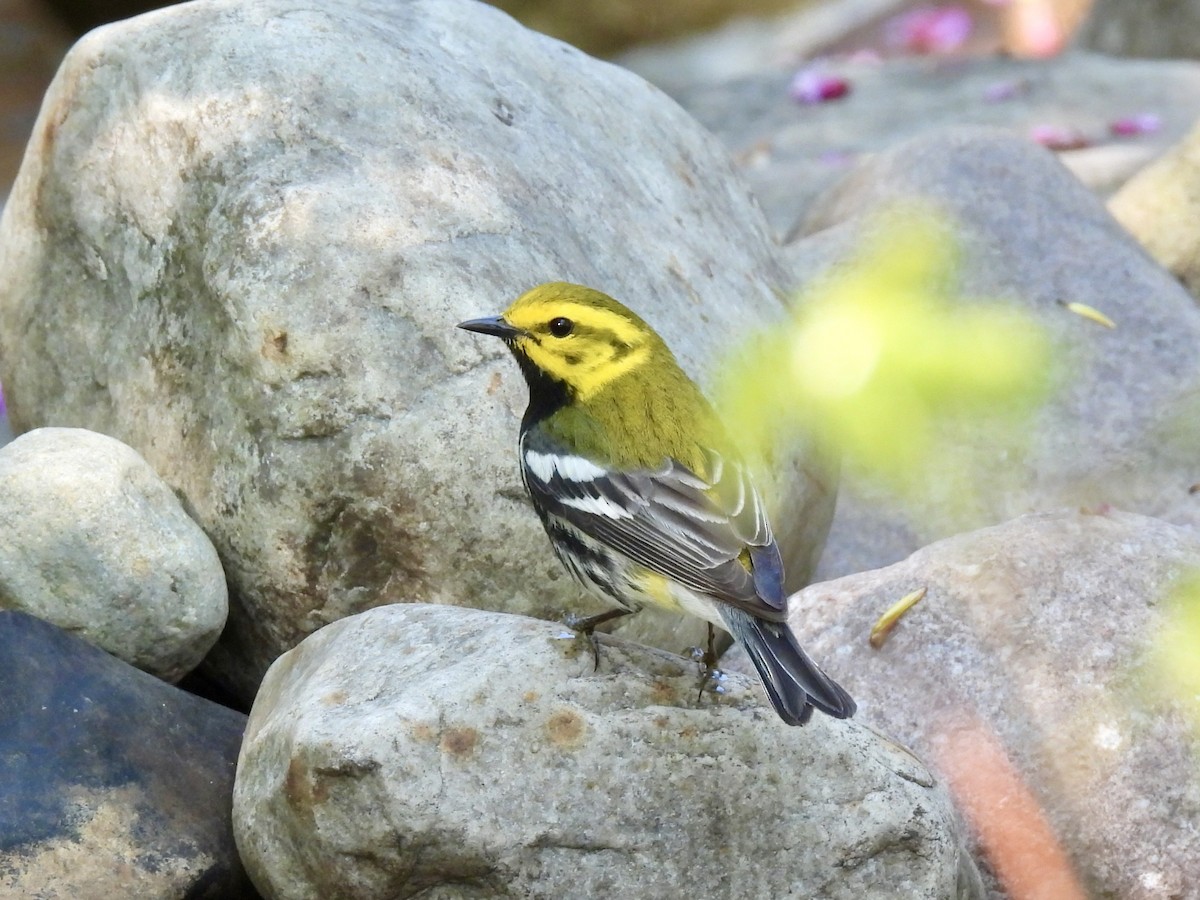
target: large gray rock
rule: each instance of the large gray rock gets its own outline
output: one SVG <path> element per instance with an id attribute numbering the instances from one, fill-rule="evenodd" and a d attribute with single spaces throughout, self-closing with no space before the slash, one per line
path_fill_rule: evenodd
<path id="1" fill-rule="evenodd" d="M 234 797 L 234 826 L 241 855 L 258 889 L 275 900 L 364 900 L 397 896 L 575 898 L 598 897 L 803 897 L 818 898 L 971 897 L 978 888 L 974 868 L 963 854 L 947 797 L 913 755 L 863 725 L 819 716 L 802 729 L 780 723 L 751 680 L 730 676 L 724 694 L 696 698 L 696 664 L 662 652 L 602 637 L 600 670 L 570 633 L 551 623 L 496 613 L 410 604 L 375 609 L 328 626 L 276 661 L 255 701 L 239 761 Z"/>
<path id="2" fill-rule="evenodd" d="M 810 204 L 864 156 L 888 151 L 901 142 L 957 126 L 993 126 L 1027 138 L 1037 128 L 1051 128 L 1064 136 L 1079 135 L 1089 146 L 1062 152 L 1059 157 L 1081 180 L 1100 193 L 1108 194 L 1186 133 L 1196 119 L 1195 97 L 1200 94 L 1200 64 L 1188 61 L 1164 62 L 1113 59 L 1093 54 L 1069 53 L 1051 60 L 976 59 L 948 62 L 923 59 L 896 59 L 880 63 L 832 62 L 825 66 L 827 73 L 848 78 L 852 90 L 844 99 L 813 106 L 798 106 L 789 96 L 790 69 L 771 68 L 737 80 L 680 87 L 673 92 L 682 105 L 727 144 L 779 236 L 792 237 Z M 1140 115 L 1158 116 L 1158 130 L 1122 138 L 1109 134 L 1114 121 Z"/>
<path id="3" fill-rule="evenodd" d="M 1200 565 L 1200 532 L 1127 513 L 1088 514 L 1071 511 L 1031 516 L 933 544 L 894 566 L 810 586 L 792 598 L 792 623 L 816 657 L 838 674 L 859 703 L 859 718 L 908 743 L 928 760 L 937 761 L 958 731 L 976 721 L 994 734 L 1037 798 L 1092 898 L 1200 899 L 1200 773 L 1193 697 L 1163 703 L 1148 657 L 1163 621 L 1162 605 L 1175 577 Z M 919 588 L 928 592 L 901 620 L 880 650 L 868 646 L 868 634 L 880 615 L 902 597 Z M 977 783 L 968 772 L 957 776 L 959 790 L 969 794 Z M 721 664 L 737 667 L 732 653 Z"/>
<path id="4" fill-rule="evenodd" d="M 138 453 L 115 439 L 81 429 L 43 428 L 26 434 L 0 450 L 0 607 L 28 612 L 75 633 L 133 665 L 171 682 L 193 670 L 218 638 L 227 616 L 227 592 L 223 571 L 215 549 L 198 525 L 188 517 L 177 498 Z"/>
<path id="5" fill-rule="evenodd" d="M 184 498 L 223 556 L 232 591 L 229 626 L 206 666 L 248 700 L 274 657 L 323 624 L 383 602 L 414 598 L 554 616 L 581 605 L 580 595 L 554 558 L 520 485 L 515 449 L 526 386 L 501 345 L 454 329 L 463 318 L 498 312 L 518 293 L 543 280 L 564 279 L 596 285 L 637 308 L 662 331 L 689 371 L 704 378 L 719 346 L 780 316 L 782 268 L 762 217 L 717 142 L 657 90 L 629 74 L 522 28 L 494 9 L 465 0 L 361 1 L 318 7 L 296 0 L 214 0 L 177 6 L 95 32 L 76 45 L 54 81 L 0 227 L 0 372 L 18 431 L 46 423 L 81 425 L 113 434 L 137 448 Z M 782 464 L 778 526 L 794 585 L 802 584 L 829 522 L 834 479 L 801 453 Z M 699 642 L 703 627 L 642 615 L 629 632 L 674 649 Z"/>
<path id="6" fill-rule="evenodd" d="M 1200 504 L 1188 489 L 1195 481 L 1196 399 L 1200 381 L 1200 312 L 1190 295 L 1111 218 L 1100 201 L 1045 150 L 998 131 L 963 128 L 914 139 L 861 163 L 811 208 L 791 251 L 796 274 L 812 283 L 832 266 L 853 257 L 879 209 L 898 203 L 926 204 L 945 216 L 963 251 L 956 284 L 963 297 L 1011 302 L 1045 330 L 1054 343 L 1054 360 L 1061 373 L 1050 399 L 1026 427 L 1025 445 L 1006 453 L 972 423 L 944 429 L 938 440 L 962 454 L 972 470 L 971 503 L 956 505 L 936 472 L 922 495 L 899 503 L 857 478 L 846 478 L 819 578 L 825 579 L 894 562 L 926 543 L 968 529 L 1002 522 L 1026 512 L 1068 506 L 1098 508 L 1106 504 L 1183 524 L 1200 525 Z M 1088 303 L 1117 324 L 1112 330 L 1069 312 L 1064 303 Z"/>
<path id="7" fill-rule="evenodd" d="M 21 612 L 0 611 L 0 852 L 0 895 L 9 898 L 144 898 L 148 900 L 250 900 L 257 897 L 236 854 L 231 819 L 232 794 L 237 754 L 247 717 L 163 683 L 50 624 Z"/>

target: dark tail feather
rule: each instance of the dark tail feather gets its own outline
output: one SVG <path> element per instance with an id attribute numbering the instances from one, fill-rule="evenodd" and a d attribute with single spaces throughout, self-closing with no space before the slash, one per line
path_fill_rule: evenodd
<path id="1" fill-rule="evenodd" d="M 790 725 L 802 725 L 810 719 L 814 707 L 831 716 L 841 719 L 849 718 L 856 712 L 856 704 L 846 691 L 826 675 L 802 650 L 786 624 L 766 621 L 735 607 L 722 607 L 721 613 L 728 629 L 746 650 L 758 673 L 774 708 L 782 719 Z"/>

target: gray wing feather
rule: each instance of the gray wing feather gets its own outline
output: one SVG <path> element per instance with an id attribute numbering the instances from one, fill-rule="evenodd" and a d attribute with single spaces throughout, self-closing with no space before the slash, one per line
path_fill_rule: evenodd
<path id="1" fill-rule="evenodd" d="M 614 548 L 632 561 L 700 593 L 714 597 L 769 621 L 781 621 L 785 604 L 782 563 L 763 505 L 744 467 L 709 450 L 713 482 L 709 484 L 673 459 L 656 471 L 608 472 L 584 479 L 565 479 L 557 469 L 547 479 L 529 469 L 522 455 L 523 474 L 532 498 L 543 511 L 566 521 L 584 533 Z M 754 572 L 748 571 L 738 557 L 748 550 Z"/>

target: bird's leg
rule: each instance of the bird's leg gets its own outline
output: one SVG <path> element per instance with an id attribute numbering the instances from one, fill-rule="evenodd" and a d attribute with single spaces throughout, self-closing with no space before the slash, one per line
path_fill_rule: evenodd
<path id="1" fill-rule="evenodd" d="M 715 629 L 712 623 L 707 623 L 707 648 L 701 653 L 697 647 L 696 657 L 703 667 L 701 673 L 697 698 L 697 703 L 702 699 L 704 691 L 719 672 L 717 668 L 718 657 L 715 646 Z"/>
<path id="2" fill-rule="evenodd" d="M 599 668 L 599 649 L 593 633 L 597 626 L 606 622 L 631 614 L 634 610 L 623 608 L 617 608 L 601 613 L 583 617 L 568 613 L 564 620 L 564 624 L 581 634 L 590 645 L 593 653 L 595 670 Z"/>

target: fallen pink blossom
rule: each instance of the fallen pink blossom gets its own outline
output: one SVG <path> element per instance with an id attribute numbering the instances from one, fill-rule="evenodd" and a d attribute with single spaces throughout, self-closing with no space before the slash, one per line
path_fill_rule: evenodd
<path id="1" fill-rule="evenodd" d="M 821 103 L 842 98 L 851 91 L 850 82 L 845 78 L 827 73 L 812 67 L 798 70 L 793 77 L 789 89 L 789 95 L 796 102 L 808 105 Z"/>
<path id="2" fill-rule="evenodd" d="M 973 22 L 969 12 L 963 6 L 952 4 L 941 6 L 920 6 L 892 18 L 886 25 L 887 44 L 892 47 L 909 53 L 937 55 L 951 53 L 958 50 L 965 44 L 973 29 Z"/>
<path id="3" fill-rule="evenodd" d="M 1115 136 L 1133 136 L 1156 133 L 1162 128 L 1162 120 L 1160 116 L 1154 113 L 1142 113 L 1115 119 L 1109 125 L 1109 132 Z"/>
<path id="4" fill-rule="evenodd" d="M 1029 134 L 1030 138 L 1037 143 L 1053 151 L 1064 151 L 1080 149 L 1090 146 L 1092 142 L 1088 137 L 1078 130 L 1068 127 L 1042 124 L 1031 127 Z"/>

